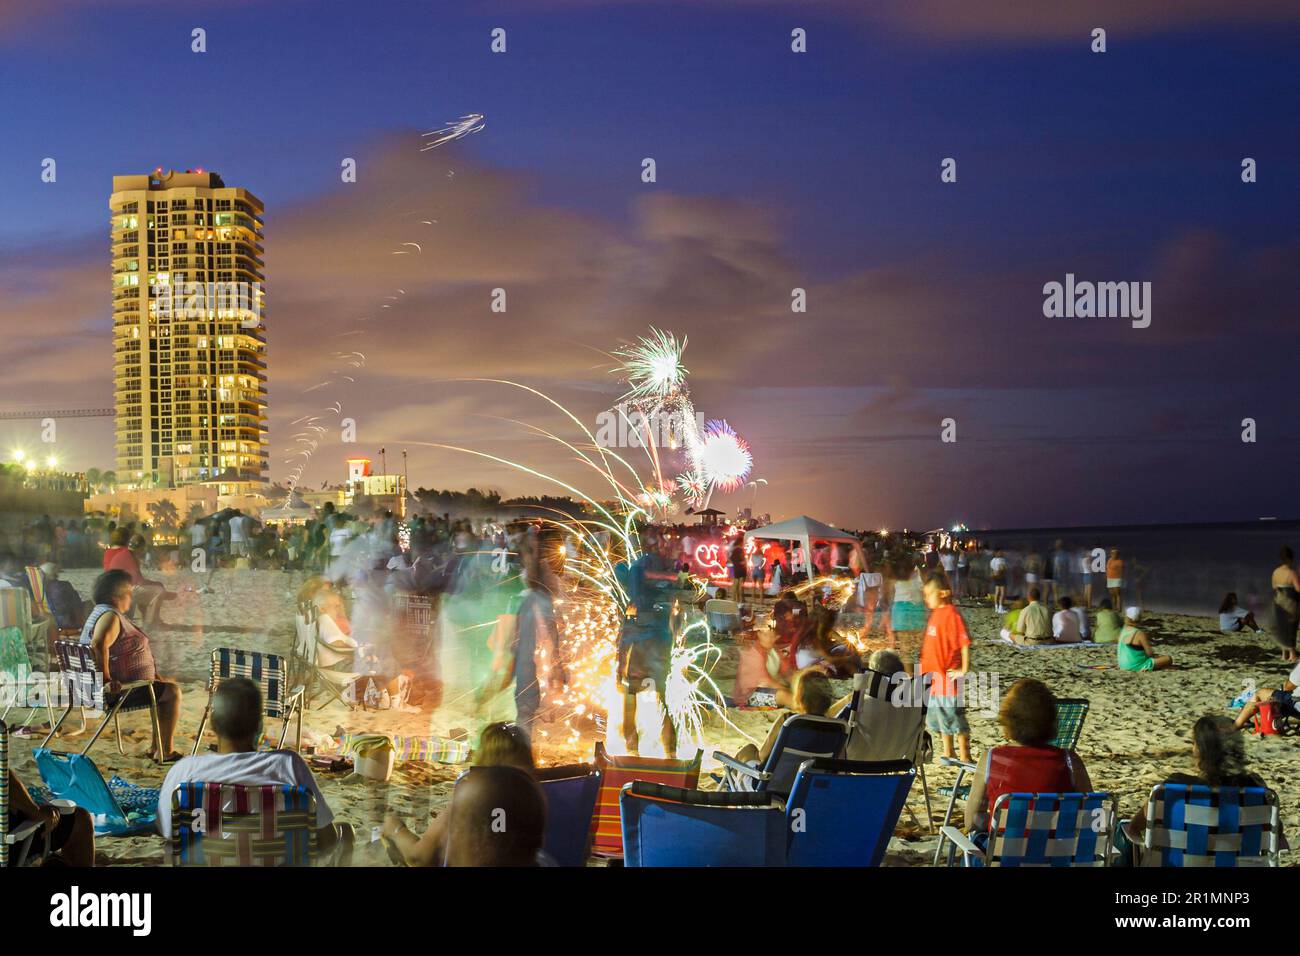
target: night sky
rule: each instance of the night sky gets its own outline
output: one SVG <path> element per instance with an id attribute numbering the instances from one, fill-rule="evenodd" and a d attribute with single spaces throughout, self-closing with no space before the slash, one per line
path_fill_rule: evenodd
<path id="1" fill-rule="evenodd" d="M 590 426 L 621 392 L 606 353 L 654 325 L 690 337 L 685 359 L 697 408 L 731 423 L 753 446 L 758 510 L 864 527 L 989 527 L 1296 517 L 1300 166 L 1300 5 L 1250 0 L 1068 4 L 926 0 L 914 3 L 604 2 L 427 3 L 0 2 L 0 318 L 6 332 L 0 410 L 112 405 L 108 201 L 112 175 L 202 167 L 265 201 L 272 479 L 285 478 L 289 422 L 337 401 L 357 422 L 359 445 L 323 444 L 310 461 L 306 484 L 344 478 L 344 453 L 409 450 L 412 487 L 496 487 L 506 494 L 556 491 L 531 477 L 419 442 L 453 443 L 520 461 L 596 490 L 597 482 L 515 421 L 561 428 L 556 412 L 508 387 L 454 380 L 490 376 L 548 392 Z M 1126 319 L 1044 318 L 1042 286 L 1069 273 L 1086 280 L 1152 282 L 1152 326 L 1135 330 Z M 102 419 L 61 423 L 57 453 L 73 467 L 113 467 L 112 431 Z M 473 111 L 487 117 L 484 131 L 422 154 L 420 134 Z M 39 422 L 0 423 L 0 449 L 39 447 Z M 352 348 L 367 355 L 356 382 L 313 390 Z M 746 491 L 713 499 L 727 511 L 752 503 Z M 339 181 L 343 157 L 358 159 L 358 183 Z M 790 312 L 793 287 L 808 289 L 808 313 Z M 1258 160 L 1258 183 L 1241 182 L 1242 157 Z M 492 28 L 506 29 L 508 53 L 489 52 Z M 1090 52 L 1091 28 L 1107 29 L 1107 53 Z M 790 52 L 792 28 L 808 31 L 808 53 Z M 508 312 L 489 311 L 492 288 L 507 289 Z M 942 158 L 957 159 L 957 183 L 940 182 Z M 192 28 L 206 29 L 208 53 L 190 52 Z M 642 158 L 656 159 L 658 183 L 641 183 Z M 58 160 L 57 183 L 40 181 L 43 158 Z M 940 442 L 942 419 L 956 419 L 957 442 Z M 1258 421 L 1258 442 L 1240 441 L 1245 417 Z M 422 253 L 392 256 L 409 239 Z"/>

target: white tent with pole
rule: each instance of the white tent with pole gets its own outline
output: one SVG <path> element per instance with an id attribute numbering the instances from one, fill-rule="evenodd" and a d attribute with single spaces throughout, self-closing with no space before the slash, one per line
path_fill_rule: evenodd
<path id="1" fill-rule="evenodd" d="M 798 549 L 795 553 L 801 556 L 802 560 L 796 563 L 792 556 L 791 572 L 805 571 L 812 578 L 811 555 L 812 547 L 817 544 L 848 544 L 852 550 L 861 550 L 858 537 L 806 516 L 794 518 L 746 531 L 745 536 L 747 546 L 750 540 L 794 542 Z"/>

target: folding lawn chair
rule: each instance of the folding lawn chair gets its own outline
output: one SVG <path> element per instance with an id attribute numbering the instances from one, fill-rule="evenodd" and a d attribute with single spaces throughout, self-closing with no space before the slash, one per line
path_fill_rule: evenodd
<path id="1" fill-rule="evenodd" d="M 755 767 L 717 751 L 712 755 L 724 766 L 723 790 L 749 790 L 772 793 L 784 801 L 789 794 L 801 764 L 810 758 L 836 758 L 842 756 L 849 733 L 849 725 L 846 720 L 795 713 L 787 719 L 781 728 L 775 745 L 762 767 Z"/>
<path id="2" fill-rule="evenodd" d="M 588 764 L 576 764 L 538 769 L 537 776 L 547 800 L 547 819 L 544 850 L 557 865 L 578 867 L 586 865 L 591 839 L 591 821 L 600 790 L 601 774 L 597 768 Z"/>
<path id="3" fill-rule="evenodd" d="M 172 838 L 169 844 L 169 862 L 174 866 L 214 867 L 245 866 L 314 866 L 318 857 L 317 813 L 313 794 L 307 787 L 284 785 L 238 785 L 209 782 L 188 782 L 178 785 L 172 795 Z"/>
<path id="4" fill-rule="evenodd" d="M 302 684 L 287 690 L 285 683 L 287 662 L 281 656 L 228 648 L 218 648 L 212 652 L 208 688 L 209 698 L 196 734 L 192 754 L 197 754 L 212 708 L 212 696 L 222 681 L 235 677 L 246 677 L 258 684 L 262 694 L 264 716 L 273 719 L 282 719 L 283 723 L 277 749 L 283 748 L 291 719 L 296 718 L 296 751 L 301 749 L 303 699 L 306 692 Z"/>
<path id="5" fill-rule="evenodd" d="M 1066 698 L 1057 700 L 1056 733 L 1049 745 L 1065 750 L 1075 750 L 1090 705 L 1087 699 Z M 943 833 L 948 829 L 957 800 L 967 798 L 971 786 L 962 783 L 967 774 L 975 772 L 978 766 L 974 763 L 961 761 L 957 758 L 941 757 L 939 762 L 946 766 L 955 766 L 959 768 L 957 777 L 951 788 L 941 788 L 939 792 L 950 796 L 940 829 L 941 835 L 935 850 L 933 865 L 937 866 L 945 840 Z"/>
<path id="6" fill-rule="evenodd" d="M 1146 811 L 1147 823 L 1140 862 L 1141 866 L 1186 867 L 1277 867 L 1281 842 L 1281 827 L 1278 797 L 1273 790 L 1261 787 L 1214 787 L 1202 785 L 1160 784 L 1151 791 Z"/>
<path id="7" fill-rule="evenodd" d="M 37 835 L 43 830 L 41 820 L 28 820 L 11 831 L 9 805 L 10 798 L 9 771 L 9 731 L 4 722 L 0 720 L 0 871 L 9 865 L 10 853 L 14 854 L 15 866 L 24 865 Z"/>
<path id="8" fill-rule="evenodd" d="M 845 758 L 856 761 L 882 761 L 905 760 L 917 768 L 921 778 L 927 817 L 927 827 L 932 833 L 935 828 L 925 765 L 931 750 L 930 738 L 925 728 L 926 707 L 923 700 L 912 701 L 914 685 L 905 673 L 900 673 L 895 680 L 878 672 L 867 670 L 854 676 L 854 690 L 844 717 L 849 721 L 849 734 L 845 750 Z"/>
<path id="9" fill-rule="evenodd" d="M 740 625 L 740 610 L 735 601 L 723 599 L 710 599 L 705 603 L 704 610 L 711 631 L 719 633 L 730 633 L 738 629 Z"/>
<path id="10" fill-rule="evenodd" d="M 75 706 L 82 708 L 82 722 L 85 729 L 85 708 L 104 709 L 105 715 L 92 736 L 79 753 L 86 754 L 99 738 L 111 719 L 114 725 L 119 753 L 125 755 L 120 728 L 119 713 L 147 708 L 150 712 L 155 760 L 161 764 L 164 756 L 161 752 L 161 734 L 156 697 L 152 680 L 125 683 L 114 693 L 102 692 L 102 701 L 97 691 L 102 689 L 102 673 L 97 666 L 90 646 L 70 641 L 55 641 L 54 647 L 60 670 L 60 679 L 68 700 L 66 709 L 52 727 L 40 746 L 46 749 Z"/>
<path id="11" fill-rule="evenodd" d="M 92 759 L 84 754 L 70 754 L 39 748 L 33 752 L 38 771 L 51 799 L 70 801 L 90 814 L 97 834 L 119 836 L 153 831 L 157 815 L 158 789 L 134 785 L 116 776 L 106 782 Z"/>
<path id="12" fill-rule="evenodd" d="M 703 791 L 637 781 L 623 785 L 619 801 L 625 866 L 632 867 L 784 866 L 787 818 L 785 804 L 772 793 Z"/>
<path id="13" fill-rule="evenodd" d="M 620 812 L 620 794 L 625 783 L 640 781 L 693 790 L 697 788 L 703 752 L 699 750 L 691 760 L 608 754 L 599 741 L 595 747 L 595 764 L 601 775 L 596 807 L 591 820 L 592 831 L 591 852 L 595 855 L 607 858 L 620 858 L 623 854 L 622 830 Z"/>
<path id="14" fill-rule="evenodd" d="M 945 826 L 941 832 L 963 855 L 963 866 L 1036 867 L 1108 867 L 1111 862 L 1111 852 L 1118 815 L 1115 799 L 1110 793 L 1025 793 L 1003 794 L 993 807 L 992 822 L 986 847 L 981 847 L 957 827 Z"/>
<path id="15" fill-rule="evenodd" d="M 788 866 L 846 867 L 874 867 L 880 865 L 917 772 L 907 760 L 873 762 L 849 760 L 816 759 L 805 761 L 800 768 L 787 802 L 785 836 L 787 843 L 785 862 Z"/>
<path id="16" fill-rule="evenodd" d="M 332 697 L 352 711 L 356 705 L 344 698 L 344 689 L 361 675 L 339 667 L 351 664 L 352 656 L 321 640 L 319 612 L 312 602 L 303 602 L 296 616 L 296 637 L 292 659 L 292 681 L 295 686 L 301 685 L 304 689 L 303 706 L 307 706 L 319 691 L 324 691 L 327 697 L 319 707 L 326 706 Z"/>

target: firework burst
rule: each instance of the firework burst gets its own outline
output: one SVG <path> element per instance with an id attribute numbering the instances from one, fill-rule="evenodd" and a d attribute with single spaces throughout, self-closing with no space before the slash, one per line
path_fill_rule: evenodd
<path id="1" fill-rule="evenodd" d="M 753 459 L 747 442 L 724 420 L 712 420 L 707 423 L 701 439 L 695 463 L 708 484 L 710 491 L 732 492 L 742 487 L 753 465 Z"/>
<path id="2" fill-rule="evenodd" d="M 649 335 L 639 337 L 636 344 L 617 350 L 614 354 L 620 361 L 617 371 L 630 388 L 619 400 L 637 403 L 648 402 L 661 407 L 676 397 L 684 398 L 686 393 L 685 378 L 688 371 L 682 364 L 682 356 L 687 345 L 685 336 L 679 343 L 673 334 L 652 328 Z"/>

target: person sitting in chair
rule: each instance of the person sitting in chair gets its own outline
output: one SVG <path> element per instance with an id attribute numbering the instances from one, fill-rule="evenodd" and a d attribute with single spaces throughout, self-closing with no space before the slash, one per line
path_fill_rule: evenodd
<path id="1" fill-rule="evenodd" d="M 78 807 L 70 811 L 64 811 L 50 805 L 38 805 L 14 772 L 9 770 L 10 828 L 16 828 L 29 820 L 41 820 L 46 833 L 35 836 L 36 841 L 48 839 L 51 855 L 43 865 L 60 864 L 75 867 L 91 867 L 94 862 L 94 833 L 93 822 L 87 810 Z M 10 867 L 17 866 L 17 855 L 11 851 L 8 863 Z"/>
<path id="2" fill-rule="evenodd" d="M 218 739 L 217 752 L 184 757 L 170 769 L 159 792 L 158 827 L 164 839 L 171 840 L 173 832 L 171 814 L 173 793 L 180 784 L 196 781 L 248 786 L 269 785 L 304 786 L 311 792 L 315 801 L 319 852 L 323 857 L 335 852 L 337 865 L 348 866 L 352 854 L 353 830 L 351 824 L 334 822 L 333 814 L 305 761 L 292 750 L 258 751 L 263 734 L 263 699 L 258 685 L 244 676 L 223 680 L 212 695 L 211 726 Z"/>
<path id="3" fill-rule="evenodd" d="M 473 767 L 457 780 L 448 811 L 446 865 L 450 867 L 528 867 L 541 865 L 547 813 L 546 799 L 539 783 L 525 771 L 514 767 Z"/>
<path id="4" fill-rule="evenodd" d="M 181 689 L 173 679 L 161 677 L 157 671 L 149 637 L 127 617 L 133 602 L 132 576 L 124 570 L 110 570 L 97 577 L 93 592 L 95 606 L 87 618 L 80 637 L 81 644 L 90 646 L 97 666 L 103 674 L 105 691 L 115 694 L 122 685 L 147 680 L 152 682 L 158 710 L 160 740 L 154 744 L 162 750 L 158 759 L 164 762 L 179 759 L 181 755 L 172 746 L 181 706 Z M 149 691 L 146 686 L 130 691 L 134 698 L 127 703 L 137 703 L 139 696 Z"/>
<path id="5" fill-rule="evenodd" d="M 792 710 L 784 714 L 773 723 L 761 747 L 748 743 L 738 751 L 735 759 L 760 768 L 766 761 L 777 743 L 783 724 L 796 714 L 808 714 L 821 717 L 831 711 L 835 703 L 830 682 L 826 675 L 817 668 L 796 672 L 791 682 Z"/>

